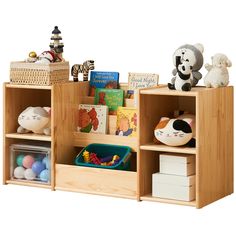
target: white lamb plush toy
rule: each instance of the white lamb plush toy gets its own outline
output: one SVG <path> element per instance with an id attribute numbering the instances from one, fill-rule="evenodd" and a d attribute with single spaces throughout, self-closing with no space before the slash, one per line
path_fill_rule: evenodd
<path id="1" fill-rule="evenodd" d="M 215 88 L 227 86 L 229 82 L 229 76 L 227 67 L 230 67 L 232 64 L 230 60 L 228 59 L 226 55 L 219 53 L 217 54 L 216 54 L 211 58 L 212 60 L 212 65 L 208 64 L 205 64 L 205 68 L 206 68 L 208 72 L 204 78 L 204 83 L 207 88 L 211 87 Z"/>

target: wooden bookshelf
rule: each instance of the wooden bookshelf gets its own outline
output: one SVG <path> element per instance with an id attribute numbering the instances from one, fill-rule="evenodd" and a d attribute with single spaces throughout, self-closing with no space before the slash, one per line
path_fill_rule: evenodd
<path id="1" fill-rule="evenodd" d="M 51 142 L 51 136 L 42 135 L 30 133 L 26 134 L 12 133 L 8 133 L 4 135 L 6 136 L 4 137 L 9 138 L 30 140 L 45 141 Z"/>

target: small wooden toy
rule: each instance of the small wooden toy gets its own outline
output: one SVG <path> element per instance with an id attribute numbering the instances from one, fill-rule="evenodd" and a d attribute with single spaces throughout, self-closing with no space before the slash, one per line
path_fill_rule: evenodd
<path id="1" fill-rule="evenodd" d="M 84 161 L 85 163 L 89 163 L 90 161 L 90 156 L 88 151 L 84 151 L 83 154 Z"/>
<path id="2" fill-rule="evenodd" d="M 94 60 L 88 60 L 86 61 L 82 64 L 77 64 L 73 65 L 71 70 L 71 74 L 73 77 L 74 82 L 78 82 L 78 77 L 79 73 L 83 73 L 83 81 L 88 81 L 88 75 L 90 70 L 94 70 L 95 66 L 94 65 Z"/>
<path id="3" fill-rule="evenodd" d="M 62 37 L 60 36 L 61 32 L 58 28 L 58 26 L 55 26 L 53 31 L 52 32 L 53 35 L 52 35 L 51 39 L 52 41 L 49 46 L 51 50 L 52 51 L 54 52 L 56 57 L 55 61 L 58 62 L 63 61 L 63 56 L 62 56 L 64 44 L 61 42 L 59 41 L 62 40 Z"/>

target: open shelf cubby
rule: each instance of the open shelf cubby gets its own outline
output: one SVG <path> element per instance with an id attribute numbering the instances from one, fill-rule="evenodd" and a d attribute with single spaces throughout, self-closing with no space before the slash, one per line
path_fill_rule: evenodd
<path id="1" fill-rule="evenodd" d="M 140 153 L 138 163 L 140 198 L 142 200 L 158 201 L 193 206 L 200 208 L 208 204 L 232 193 L 233 191 L 233 87 L 227 87 L 215 89 L 211 89 L 203 87 L 194 87 L 190 92 L 176 91 L 172 91 L 165 87 L 156 88 L 140 90 L 139 95 L 139 123 Z M 152 196 L 152 174 L 158 171 L 158 155 L 163 152 L 168 153 L 194 154 L 196 165 L 196 200 L 189 202 L 157 198 Z M 171 147 L 153 143 L 154 133 L 154 129 L 161 117 L 172 117 L 175 110 L 187 111 L 192 114 L 196 114 L 196 148 L 186 147 Z"/>

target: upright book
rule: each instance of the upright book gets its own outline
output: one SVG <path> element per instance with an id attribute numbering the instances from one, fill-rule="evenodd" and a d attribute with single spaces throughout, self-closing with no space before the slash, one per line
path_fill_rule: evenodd
<path id="1" fill-rule="evenodd" d="M 116 135 L 123 136 L 136 137 L 137 135 L 137 110 L 136 108 L 128 107 L 119 107 L 117 111 L 117 122 Z"/>
<path id="2" fill-rule="evenodd" d="M 107 89 L 97 88 L 95 91 L 95 98 L 94 103 L 97 105 L 107 105 L 109 109 L 109 114 L 112 115 L 116 115 L 117 110 L 119 106 L 123 106 L 124 96 L 124 91 L 120 89 Z"/>
<path id="3" fill-rule="evenodd" d="M 133 90 L 141 88 L 153 87 L 158 85 L 159 76 L 158 74 L 148 73 L 129 73 L 128 76 L 128 88 L 129 90 Z"/>
<path id="4" fill-rule="evenodd" d="M 91 71 L 90 74 L 90 90 L 89 95 L 91 96 L 95 96 L 95 89 L 98 88 L 116 89 L 118 88 L 119 80 L 119 74 L 118 72 L 114 72 L 96 71 Z"/>
<path id="5" fill-rule="evenodd" d="M 80 104 L 79 106 L 78 115 L 78 126 L 77 130 L 81 132 L 92 133 L 98 133 L 105 134 L 107 133 L 108 123 L 108 108 L 107 106 L 97 105 L 84 104 Z"/>

